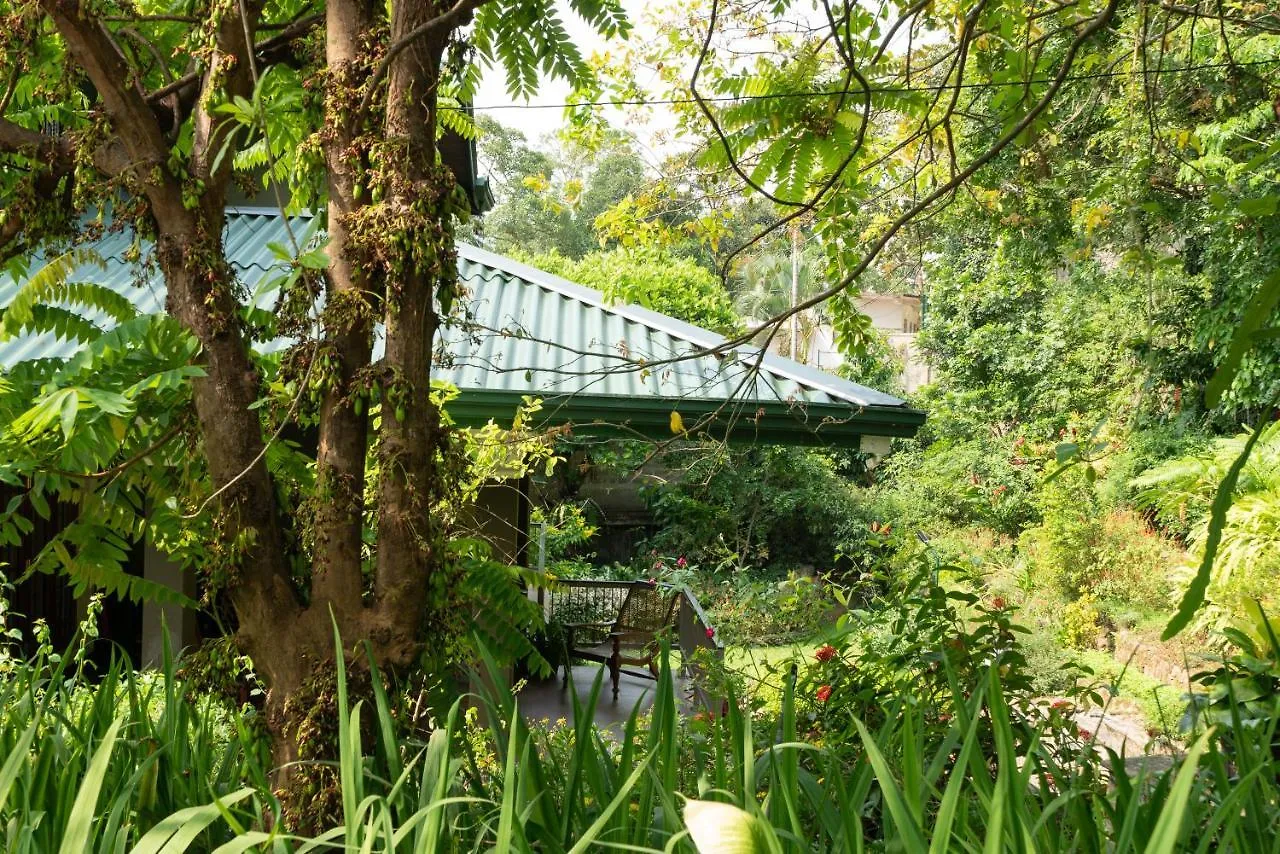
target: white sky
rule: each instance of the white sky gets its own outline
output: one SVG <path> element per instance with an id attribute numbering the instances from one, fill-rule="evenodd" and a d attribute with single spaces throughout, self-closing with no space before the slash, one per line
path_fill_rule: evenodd
<path id="1" fill-rule="evenodd" d="M 475 99 L 476 110 L 491 116 L 505 125 L 522 131 L 531 142 L 537 142 L 545 135 L 554 134 L 564 123 L 564 110 L 558 107 L 569 99 L 569 88 L 565 83 L 543 77 L 536 95 L 530 100 L 529 105 L 540 108 L 526 108 L 523 100 L 514 98 L 507 93 L 505 75 L 499 66 L 485 72 Z M 584 57 L 622 46 L 621 41 L 610 44 L 577 16 L 564 0 L 557 0 L 557 9 L 568 31 Z M 643 12 L 653 4 L 642 0 L 623 0 L 623 5 L 633 26 L 631 40 L 642 40 L 653 35 L 652 25 L 643 20 Z M 612 125 L 622 128 L 626 118 L 621 110 L 611 108 L 605 111 Z M 638 140 L 644 146 L 650 145 L 651 130 L 632 126 Z M 500 107 L 489 110 L 485 107 Z"/>

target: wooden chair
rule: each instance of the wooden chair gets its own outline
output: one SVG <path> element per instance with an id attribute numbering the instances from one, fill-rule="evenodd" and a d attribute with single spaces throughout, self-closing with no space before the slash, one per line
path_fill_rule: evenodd
<path id="1" fill-rule="evenodd" d="M 567 687 L 574 657 L 602 663 L 608 666 L 612 682 L 613 697 L 616 702 L 619 692 L 619 683 L 623 665 L 642 665 L 647 667 L 648 673 L 629 671 L 630 675 L 656 679 L 659 634 L 675 623 L 681 591 L 644 582 L 636 582 L 629 588 L 615 619 L 609 622 L 566 624 L 567 654 L 563 686 Z"/>

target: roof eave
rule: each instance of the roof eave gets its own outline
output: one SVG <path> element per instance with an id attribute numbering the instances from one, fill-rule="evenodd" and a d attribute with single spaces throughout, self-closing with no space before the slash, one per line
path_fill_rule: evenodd
<path id="1" fill-rule="evenodd" d="M 653 397 L 638 398 L 585 394 L 545 401 L 536 422 L 542 430 L 568 425 L 575 435 L 661 440 L 672 438 L 671 412 L 679 412 L 685 428 L 713 439 L 740 442 L 816 446 L 857 449 L 863 436 L 913 437 L 925 420 L 925 413 L 905 407 L 856 406 L 837 404 L 789 404 L 782 402 L 737 401 L 730 403 L 693 399 Z M 523 393 L 503 390 L 465 389 L 446 406 L 449 415 L 459 426 L 476 427 L 492 421 L 507 428 L 524 397 Z"/>

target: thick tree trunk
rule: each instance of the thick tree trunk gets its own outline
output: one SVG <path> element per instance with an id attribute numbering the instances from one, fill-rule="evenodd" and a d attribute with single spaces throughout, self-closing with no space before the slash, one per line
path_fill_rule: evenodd
<path id="1" fill-rule="evenodd" d="M 193 395 L 214 494 L 216 564 L 209 571 L 225 583 L 239 620 L 240 638 L 269 689 L 267 704 L 277 763 L 328 756 L 332 743 L 304 743 L 299 734 L 332 697 L 335 622 L 349 651 L 367 641 L 381 666 L 405 667 L 418 660 L 427 628 L 429 601 L 443 593 L 441 529 L 432 512 L 442 495 L 447 437 L 430 394 L 432 346 L 439 322 L 435 297 L 453 291 L 457 273 L 452 231 L 453 178 L 436 160 L 436 98 L 443 51 L 450 33 L 482 0 L 393 2 L 384 82 L 373 85 L 384 5 L 376 0 L 326 1 L 327 120 L 320 132 L 327 165 L 329 252 L 323 337 L 311 355 L 324 367 L 309 374 L 322 387 L 316 493 L 312 500 L 313 570 L 310 590 L 297 591 L 281 505 L 266 460 L 267 442 L 255 403 L 262 394 L 221 240 L 232 158 L 223 148 L 232 124 L 211 109 L 227 95 L 250 96 L 254 85 L 252 53 L 260 0 L 245 0 L 222 10 L 194 105 L 192 151 L 182 171 L 169 168 L 174 152 L 153 106 L 106 27 L 75 0 L 39 0 L 65 40 L 68 53 L 98 91 L 119 142 L 103 149 L 126 188 L 145 197 L 155 226 L 157 261 L 168 285 L 168 310 L 198 339 L 204 376 L 193 384 Z M 378 453 L 378 553 L 371 600 L 362 571 L 362 536 L 369 427 L 367 384 L 377 384 L 383 405 Z M 371 366 L 372 327 L 379 313 L 386 327 L 386 359 Z M 350 116 L 358 101 L 387 105 L 376 118 Z"/>
<path id="2" fill-rule="evenodd" d="M 447 33 L 417 39 L 397 55 L 389 68 L 385 135 L 388 154 L 394 165 L 385 179 L 389 217 L 405 225 L 400 234 L 399 269 L 388 279 L 385 316 L 386 344 L 382 418 L 379 451 L 379 544 L 376 578 L 377 600 L 388 630 L 388 654 L 407 661 L 416 655 L 430 595 L 440 596 L 442 577 L 433 572 L 440 557 L 440 526 L 433 516 L 433 505 L 440 499 L 440 460 L 445 441 L 437 408 L 430 399 L 432 348 L 439 320 L 434 303 L 436 294 L 456 280 L 456 259 L 449 206 L 453 187 L 452 176 L 436 162 L 436 110 L 440 63 Z M 440 12 L 432 2 L 403 2 L 394 6 L 390 37 L 393 45 Z"/>
<path id="3" fill-rule="evenodd" d="M 330 263 L 326 279 L 325 346 L 334 366 L 321 402 L 314 521 L 315 539 L 312 584 L 312 603 L 329 603 L 338 615 L 351 616 L 362 610 L 362 541 L 366 456 L 368 448 L 368 403 L 359 387 L 370 363 L 374 312 L 367 271 L 350 250 L 351 229 L 359 227 L 358 214 L 363 205 L 357 195 L 357 170 L 366 158 L 357 141 L 359 130 L 347 117 L 352 88 L 368 75 L 367 44 L 372 32 L 373 9 L 367 0 L 328 0 L 326 14 L 326 53 L 329 75 L 325 112 L 328 131 L 325 142 L 327 175 Z"/>
<path id="4" fill-rule="evenodd" d="M 245 646 L 272 686 L 286 689 L 292 681 L 281 648 L 294 646 L 282 629 L 297 621 L 301 611 L 292 583 L 275 491 L 265 460 L 265 445 L 257 409 L 251 408 L 259 396 L 259 381 L 240 330 L 239 307 L 232 292 L 230 271 L 226 269 L 219 234 L 192 221 L 193 229 L 164 228 L 158 238 L 157 259 L 167 281 L 169 311 L 194 333 L 201 346 L 201 362 L 207 376 L 194 382 L 194 402 L 204 441 L 211 482 L 220 493 L 216 504 L 218 536 L 227 553 L 221 556 L 226 566 L 213 568 L 216 574 L 225 574 Z"/>

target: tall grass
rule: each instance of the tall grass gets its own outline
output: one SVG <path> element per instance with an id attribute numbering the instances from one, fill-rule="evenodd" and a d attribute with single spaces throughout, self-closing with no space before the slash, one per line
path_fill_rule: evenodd
<path id="1" fill-rule="evenodd" d="M 159 673 L 138 675 L 121 660 L 99 675 L 87 671 L 84 643 L 63 657 L 44 649 L 27 661 L 9 661 L 0 690 L 0 834 L 5 852 L 119 852 L 140 841 L 152 826 L 183 824 L 182 838 L 197 851 L 234 837 L 229 826 L 213 826 L 220 815 L 216 807 L 205 831 L 193 833 L 199 814 L 182 811 L 220 799 L 227 810 L 240 808 L 243 821 L 256 820 L 257 808 L 245 809 L 257 787 L 266 788 L 264 768 L 254 760 L 256 741 L 238 718 L 207 698 L 188 696 L 168 654 Z"/>
<path id="2" fill-rule="evenodd" d="M 455 705 L 427 740 L 402 738 L 375 668 L 371 700 L 351 703 L 344 669 L 339 669 L 341 823 L 308 839 L 269 825 L 274 803 L 251 737 L 186 695 L 169 662 L 154 681 L 114 666 L 93 685 L 67 678 L 66 665 L 39 659 L 26 664 L 25 675 L 0 687 L 0 828 L 6 851 L 129 852 L 217 851 L 578 852 L 607 850 L 652 852 L 1069 851 L 1091 852 L 1280 851 L 1280 763 L 1273 752 L 1276 726 L 1232 728 L 1230 740 L 1207 731 L 1168 770 L 1129 766 L 1116 754 L 1064 748 L 1061 740 L 1028 724 L 1004 699 L 996 667 L 981 685 L 957 686 L 953 718 L 941 742 L 930 742 L 922 711 L 907 697 L 887 698 L 886 724 L 873 731 L 858 723 L 855 743 L 825 744 L 811 738 L 810 723 L 787 685 L 778 719 L 762 724 L 730 702 L 724 715 L 700 722 L 683 715 L 677 681 L 665 654 L 652 708 L 609 731 L 591 725 L 603 681 L 574 701 L 575 715 L 563 731 L 528 724 L 494 661 L 481 654 L 495 690 Z"/>

